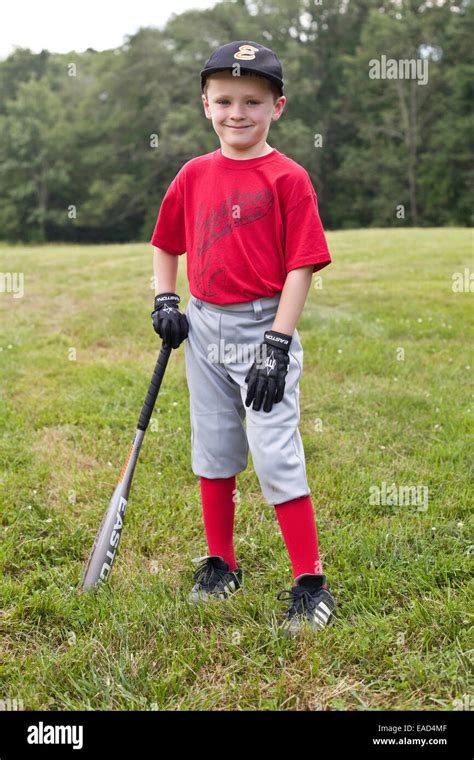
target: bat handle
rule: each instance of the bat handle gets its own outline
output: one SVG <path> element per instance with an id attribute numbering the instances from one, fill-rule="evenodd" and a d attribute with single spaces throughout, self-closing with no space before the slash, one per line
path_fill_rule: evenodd
<path id="1" fill-rule="evenodd" d="M 137 426 L 139 430 L 146 431 L 154 408 L 161 384 L 168 361 L 170 355 L 172 350 L 171 346 L 165 346 L 164 341 L 163 343 L 154 370 L 153 374 L 141 412 Z"/>

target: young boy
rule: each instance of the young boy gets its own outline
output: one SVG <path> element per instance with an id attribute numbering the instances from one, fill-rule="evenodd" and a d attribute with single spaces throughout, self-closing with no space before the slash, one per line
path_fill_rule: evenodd
<path id="1" fill-rule="evenodd" d="M 336 605 L 322 572 L 313 507 L 306 475 L 304 450 L 299 429 L 299 382 L 303 365 L 303 351 L 296 326 L 310 287 L 313 273 L 332 262 L 319 216 L 316 195 L 306 169 L 266 143 L 270 123 L 279 119 L 285 106 L 281 63 L 273 51 L 253 41 L 234 41 L 217 48 L 200 72 L 204 111 L 219 138 L 221 148 L 186 162 L 171 183 L 163 200 L 151 241 L 154 247 L 155 307 L 152 316 L 155 331 L 175 349 L 185 340 L 186 377 L 190 395 L 192 470 L 200 479 L 203 516 L 209 555 L 192 560 L 198 564 L 189 601 L 197 602 L 212 597 L 223 598 L 242 587 L 242 568 L 237 565 L 233 543 L 236 476 L 247 467 L 249 448 L 265 501 L 274 506 L 292 565 L 295 587 L 279 593 L 277 598 L 289 602 L 281 632 L 291 636 L 309 624 L 311 630 L 322 629 L 332 618 Z M 187 251 L 187 273 L 191 296 L 185 314 L 179 312 L 180 297 L 175 293 L 178 257 Z"/>

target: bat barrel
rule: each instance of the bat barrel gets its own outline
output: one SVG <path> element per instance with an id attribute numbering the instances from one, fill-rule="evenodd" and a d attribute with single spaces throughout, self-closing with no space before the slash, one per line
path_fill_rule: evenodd
<path id="1" fill-rule="evenodd" d="M 120 478 L 103 519 L 87 562 L 78 591 L 82 592 L 96 586 L 100 581 L 104 582 L 108 579 L 118 548 L 123 526 L 130 488 L 141 445 L 153 411 L 172 348 L 163 344 L 159 354 L 141 413 L 133 442 L 121 473 Z"/>

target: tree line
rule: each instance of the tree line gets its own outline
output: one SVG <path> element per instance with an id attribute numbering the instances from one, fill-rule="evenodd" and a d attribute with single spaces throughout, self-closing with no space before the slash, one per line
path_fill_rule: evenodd
<path id="1" fill-rule="evenodd" d="M 471 223 L 472 163 L 473 12 L 470 1 L 356 0 L 242 0 L 221 2 L 209 10 L 191 10 L 172 16 L 164 28 L 141 28 L 116 49 L 64 54 L 20 48 L 0 63 L 0 240 L 38 243 L 49 241 L 101 242 L 149 240 L 164 192 L 185 161 L 219 147 L 218 139 L 202 110 L 199 71 L 214 48 L 233 39 L 251 39 L 273 48 L 283 64 L 287 104 L 282 118 L 270 127 L 269 143 L 307 168 L 318 195 L 321 216 L 327 230 L 368 227 L 467 225 Z"/>

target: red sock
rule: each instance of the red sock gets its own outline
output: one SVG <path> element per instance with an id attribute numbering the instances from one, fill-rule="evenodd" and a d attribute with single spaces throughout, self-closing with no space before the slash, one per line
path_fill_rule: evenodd
<path id="1" fill-rule="evenodd" d="M 310 495 L 306 495 L 275 506 L 275 510 L 292 565 L 294 578 L 304 573 L 317 574 L 323 574 L 321 562 L 319 556 L 317 532 L 314 511 Z"/>
<path id="2" fill-rule="evenodd" d="M 234 476 L 227 478 L 211 479 L 200 477 L 203 517 L 209 554 L 221 556 L 229 565 L 229 570 L 234 570 L 237 566 L 233 542 L 236 478 Z"/>

